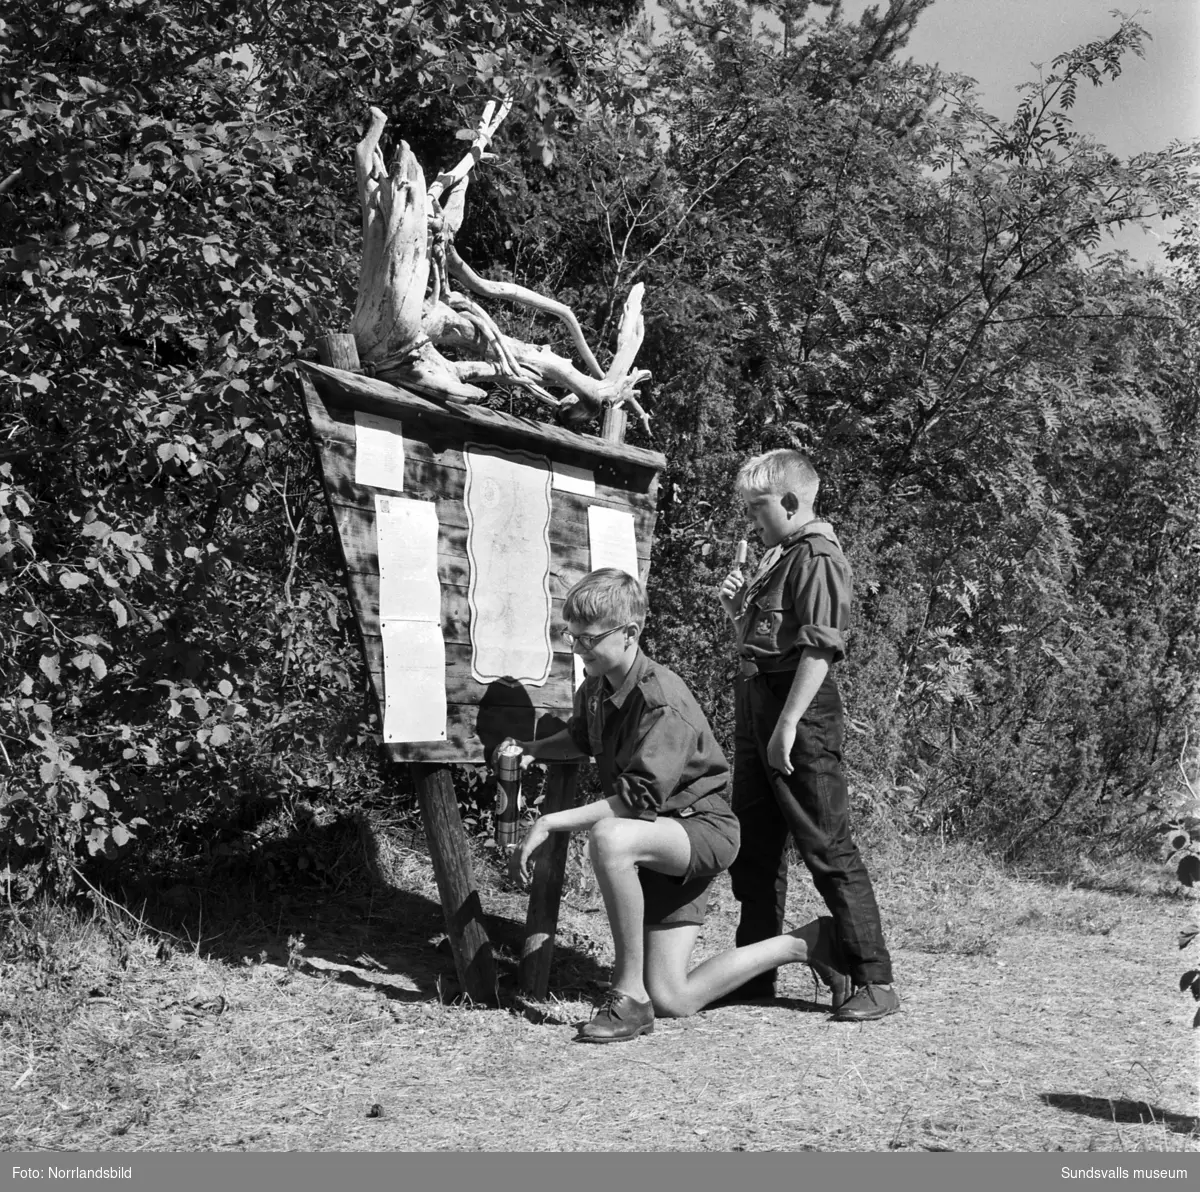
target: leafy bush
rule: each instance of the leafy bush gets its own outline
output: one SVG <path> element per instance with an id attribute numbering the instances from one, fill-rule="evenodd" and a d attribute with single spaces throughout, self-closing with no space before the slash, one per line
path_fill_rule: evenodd
<path id="1" fill-rule="evenodd" d="M 238 835 L 296 793 L 354 805 L 408 794 L 377 769 L 377 738 L 330 524 L 287 369 L 322 330 L 343 327 L 353 301 L 359 231 L 351 157 L 368 103 L 383 107 L 426 164 L 453 160 L 483 98 L 511 85 L 520 93 L 500 165 L 478 178 L 463 249 L 495 278 L 536 279 L 577 308 L 591 339 L 607 343 L 628 285 L 644 280 L 654 442 L 667 456 L 652 574 L 650 647 L 685 676 L 730 741 L 730 642 L 712 591 L 742 533 L 730 480 L 745 455 L 788 442 L 812 449 L 824 478 L 823 509 L 843 531 L 857 576 L 856 631 L 844 671 L 856 792 L 903 824 L 972 839 L 1009 855 L 1143 847 L 1197 693 L 1197 237 L 1186 222 L 1168 273 L 1143 272 L 1101 248 L 1105 228 L 1194 209 L 1196 149 L 1180 145 L 1122 162 L 1071 130 L 1069 112 L 1079 83 L 1112 80 L 1144 34 L 1126 20 L 1111 37 L 1062 56 L 1007 120 L 982 112 L 967 82 L 893 58 L 927 0 L 910 0 L 852 22 L 821 6 L 787 5 L 783 37 L 771 40 L 741 4 L 675 5 L 673 31 L 654 45 L 619 31 L 633 7 L 541 1 L 395 7 L 314 0 L 287 9 L 165 0 L 30 1 L 0 22 L 0 334 L 0 752 L 0 872 L 15 898 L 66 881 L 82 862 L 158 865 Z M 463 806 L 485 832 L 488 818 L 465 771 L 458 779 Z"/>
<path id="2" fill-rule="evenodd" d="M 0 180 L 0 325 L 6 345 L 0 388 L 6 439 L 0 454 L 0 699 L 6 772 L 0 809 L 0 862 L 21 896 L 67 878 L 77 856 L 123 857 L 158 824 L 177 842 L 208 833 L 295 785 L 310 792 L 356 786 L 364 799 L 382 783 L 363 745 L 379 740 L 367 702 L 330 524 L 287 370 L 320 331 L 343 324 L 354 297 L 358 221 L 351 154 L 368 101 L 391 107 L 441 159 L 455 152 L 456 97 L 470 104 L 512 73 L 529 78 L 521 115 L 538 162 L 552 154 L 556 117 L 598 57 L 590 48 L 622 6 L 598 7 L 593 25 L 573 23 L 563 7 L 536 0 L 460 11 L 450 4 L 401 9 L 309 3 L 289 11 L 137 0 L 61 5 L 35 0 L 0 21 L 0 141 L 8 175 Z M 481 52 L 511 32 L 506 52 Z"/>

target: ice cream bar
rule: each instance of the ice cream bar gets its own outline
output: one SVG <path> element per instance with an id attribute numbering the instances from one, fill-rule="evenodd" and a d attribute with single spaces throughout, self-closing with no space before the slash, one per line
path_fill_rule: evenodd
<path id="1" fill-rule="evenodd" d="M 748 552 L 748 542 L 745 538 L 739 541 L 737 549 L 736 562 L 737 567 L 740 568 L 746 563 Z"/>

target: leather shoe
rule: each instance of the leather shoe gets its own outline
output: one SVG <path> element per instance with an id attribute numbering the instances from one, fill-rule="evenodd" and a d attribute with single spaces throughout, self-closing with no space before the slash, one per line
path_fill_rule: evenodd
<path id="1" fill-rule="evenodd" d="M 835 1013 L 850 999 L 853 987 L 851 977 L 843 970 L 844 962 L 837 940 L 834 922 L 830 917 L 822 916 L 818 918 L 819 933 L 817 943 L 808 965 L 820 982 L 830 989 L 832 1008 Z"/>
<path id="2" fill-rule="evenodd" d="M 869 983 L 858 987 L 850 998 L 835 1012 L 834 1017 L 837 1021 L 862 1022 L 878 1019 L 898 1012 L 900 1008 L 900 998 L 891 986 Z"/>
<path id="3" fill-rule="evenodd" d="M 653 1031 L 655 1018 L 651 1001 L 640 1002 L 617 990 L 609 990 L 604 999 L 589 1022 L 583 1024 L 576 1041 L 596 1043 L 606 1043 L 629 1040 Z"/>

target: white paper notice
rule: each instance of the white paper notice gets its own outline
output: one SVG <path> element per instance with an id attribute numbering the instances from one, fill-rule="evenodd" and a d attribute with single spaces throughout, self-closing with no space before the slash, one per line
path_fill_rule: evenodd
<path id="1" fill-rule="evenodd" d="M 639 577 L 637 558 L 635 526 L 632 513 L 593 505 L 588 507 L 590 570 L 608 567 L 618 568 L 635 577 Z M 582 684 L 585 676 L 582 662 L 576 653 L 574 657 L 574 677 L 576 690 Z"/>
<path id="2" fill-rule="evenodd" d="M 595 497 L 595 483 L 594 474 L 591 470 L 555 461 L 553 465 L 553 489 L 590 497 Z"/>
<path id="3" fill-rule="evenodd" d="M 398 491 L 404 491 L 404 443 L 401 424 L 394 420 L 355 410 L 355 484 Z"/>
<path id="4" fill-rule="evenodd" d="M 590 564 L 592 570 L 607 567 L 619 568 L 635 578 L 639 576 L 634 517 L 630 512 L 591 504 L 588 509 Z"/>
<path id="5" fill-rule="evenodd" d="M 549 584 L 550 550 L 548 534 L 551 510 L 551 466 L 547 457 L 469 444 L 464 452 L 467 468 L 464 499 L 468 520 L 467 548 L 470 562 L 469 597 L 473 679 L 484 685 L 499 680 L 541 687 L 549 676 L 553 657 L 550 639 L 551 602 Z"/>
<path id="6" fill-rule="evenodd" d="M 445 648 L 440 624 L 397 619 L 381 622 L 381 632 L 384 660 L 385 709 L 383 731 L 384 742 L 411 742 L 442 741 L 446 739 L 447 709 Z"/>
<path id="7" fill-rule="evenodd" d="M 375 495 L 377 547 L 379 562 L 379 616 L 381 621 L 393 618 L 441 623 L 441 599 L 437 568 L 438 523 L 435 505 L 431 502 Z"/>
<path id="8" fill-rule="evenodd" d="M 447 711 L 445 650 L 441 627 L 441 599 L 437 568 L 438 530 L 436 507 L 432 502 L 375 495 L 376 530 L 379 565 L 379 616 L 384 665 L 384 741 L 397 743 L 446 740 Z"/>

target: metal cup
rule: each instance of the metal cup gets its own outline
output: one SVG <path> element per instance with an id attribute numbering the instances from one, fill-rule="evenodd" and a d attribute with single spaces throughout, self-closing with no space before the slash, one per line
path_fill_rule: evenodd
<path id="1" fill-rule="evenodd" d="M 520 764 L 523 754 L 522 746 L 514 738 L 506 738 L 497 748 L 494 757 L 494 766 L 498 780 L 505 782 L 519 781 L 521 774 Z"/>

